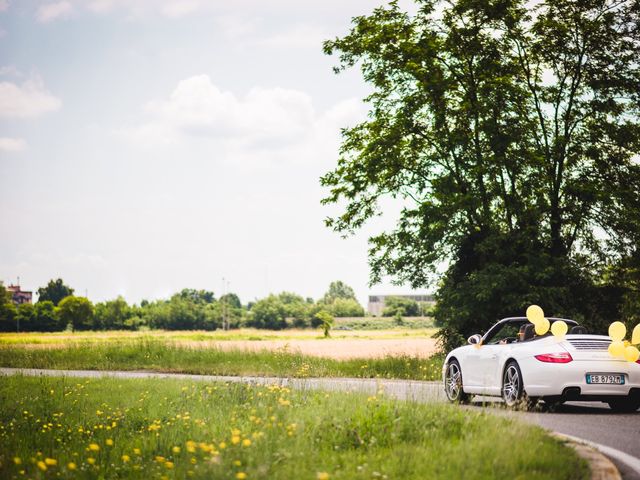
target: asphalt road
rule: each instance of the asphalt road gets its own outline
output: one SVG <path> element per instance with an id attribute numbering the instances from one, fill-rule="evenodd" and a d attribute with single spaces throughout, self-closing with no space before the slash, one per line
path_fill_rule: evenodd
<path id="1" fill-rule="evenodd" d="M 640 464 L 640 412 L 629 414 L 615 414 L 605 404 L 597 403 L 571 402 L 559 407 L 554 411 L 518 412 L 503 409 L 500 402 L 482 397 L 467 409 L 491 409 L 492 413 L 517 417 L 521 420 L 538 425 L 553 431 L 587 440 L 628 454 Z M 373 394 L 381 389 L 388 395 L 399 399 L 425 402 L 432 401 L 446 401 L 440 382 L 427 382 L 403 380 L 325 378 L 301 379 L 272 378 L 268 377 L 233 377 L 201 375 L 168 374 L 145 372 L 83 371 L 70 371 L 0 368 L 0 374 L 8 375 L 20 373 L 27 375 L 94 377 L 108 376 L 120 378 L 180 378 L 192 381 L 218 381 L 285 385 L 300 389 L 309 388 L 359 392 Z M 619 468 L 625 480 L 640 480 L 640 469 L 635 470 L 611 455 L 608 455 Z"/>

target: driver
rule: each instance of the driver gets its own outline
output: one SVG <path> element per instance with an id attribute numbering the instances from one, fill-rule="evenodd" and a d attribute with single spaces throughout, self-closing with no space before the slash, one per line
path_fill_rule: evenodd
<path id="1" fill-rule="evenodd" d="M 524 324 L 520 327 L 518 335 L 518 340 L 519 342 L 523 342 L 525 340 L 525 336 L 527 327 L 527 324 Z"/>

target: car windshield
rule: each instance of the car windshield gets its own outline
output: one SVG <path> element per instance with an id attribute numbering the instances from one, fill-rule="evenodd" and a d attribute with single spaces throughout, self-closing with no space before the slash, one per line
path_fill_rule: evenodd
<path id="1" fill-rule="evenodd" d="M 531 324 L 530 322 L 524 318 L 520 319 L 515 319 L 494 325 L 489 331 L 484 339 L 484 344 L 492 345 L 499 344 L 506 344 L 521 341 L 519 334 L 522 326 Z M 569 329 L 569 333 L 586 333 L 585 329 L 578 326 L 577 322 L 570 320 L 566 320 Z M 576 327 L 585 331 L 573 331 L 571 330 Z M 527 340 L 542 337 L 540 336 L 534 335 Z M 551 324 L 560 319 L 551 319 Z M 552 335 L 549 332 L 542 336 Z"/>
<path id="2" fill-rule="evenodd" d="M 504 323 L 500 329 L 488 339 L 487 344 L 492 344 L 509 343 L 514 342 L 518 340 L 518 334 L 521 326 L 529 322 L 516 322 Z"/>

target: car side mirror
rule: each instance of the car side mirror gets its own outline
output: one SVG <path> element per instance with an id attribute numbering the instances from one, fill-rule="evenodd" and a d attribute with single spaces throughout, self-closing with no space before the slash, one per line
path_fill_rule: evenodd
<path id="1" fill-rule="evenodd" d="M 478 345 L 480 344 L 482 340 L 482 336 L 478 334 L 474 334 L 467 339 L 468 344 L 473 345 Z"/>

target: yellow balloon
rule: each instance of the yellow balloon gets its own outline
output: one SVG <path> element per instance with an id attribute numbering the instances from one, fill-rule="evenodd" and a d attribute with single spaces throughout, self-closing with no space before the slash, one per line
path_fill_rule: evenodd
<path id="1" fill-rule="evenodd" d="M 627 346 L 624 353 L 625 359 L 629 362 L 634 362 L 638 361 L 639 358 L 640 360 L 640 351 L 634 346 Z"/>
<path id="2" fill-rule="evenodd" d="M 550 326 L 550 324 L 549 320 L 543 317 L 542 320 L 537 321 L 537 323 L 535 323 L 535 333 L 538 335 L 542 335 L 546 334 L 549 330 Z"/>
<path id="3" fill-rule="evenodd" d="M 608 350 L 611 355 L 615 357 L 622 357 L 622 359 L 625 355 L 625 349 L 624 345 L 622 341 L 614 341 L 609 345 Z"/>
<path id="4" fill-rule="evenodd" d="M 568 332 L 568 328 L 567 324 L 563 321 L 555 321 L 551 326 L 551 331 L 554 336 L 558 338 L 560 338 L 564 336 Z"/>
<path id="5" fill-rule="evenodd" d="M 544 313 L 541 307 L 537 305 L 532 305 L 527 308 L 526 312 L 526 316 L 529 321 L 535 325 L 540 321 L 544 319 Z"/>
<path id="6" fill-rule="evenodd" d="M 640 324 L 638 324 L 634 329 L 632 335 L 631 344 L 636 345 L 640 344 Z"/>
<path id="7" fill-rule="evenodd" d="M 626 327 L 621 321 L 616 321 L 611 324 L 608 331 L 609 335 L 614 342 L 623 340 L 626 334 Z"/>

